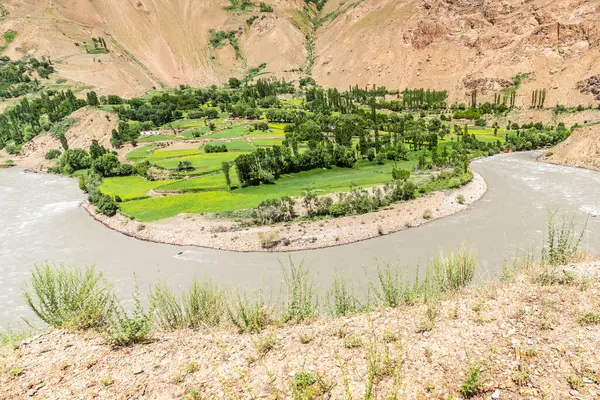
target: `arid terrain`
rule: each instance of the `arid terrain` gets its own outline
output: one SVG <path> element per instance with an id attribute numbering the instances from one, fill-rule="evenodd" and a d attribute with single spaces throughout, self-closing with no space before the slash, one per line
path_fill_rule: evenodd
<path id="1" fill-rule="evenodd" d="M 370 398 L 433 399 L 461 398 L 459 390 L 467 381 L 479 388 L 474 399 L 597 399 L 600 394 L 600 355 L 597 350 L 600 332 L 594 318 L 600 306 L 598 264 L 591 262 L 563 268 L 574 279 L 562 284 L 543 285 L 519 275 L 515 282 L 494 283 L 468 289 L 428 306 L 423 304 L 380 310 L 345 318 L 326 318 L 295 325 L 273 326 L 259 335 L 238 334 L 227 328 L 158 332 L 145 343 L 125 348 L 111 348 L 100 335 L 89 332 L 85 334 L 56 330 L 45 333 L 12 348 L 0 348 L 0 397 L 9 399 L 49 398 L 222 399 L 263 399 L 304 398 L 361 399 L 370 393 Z M 560 267 L 556 276 L 566 276 Z"/>
<path id="2" fill-rule="evenodd" d="M 549 151 L 542 159 L 547 162 L 557 164 L 591 169 L 600 171 L 600 124 L 590 126 L 576 129 L 568 139 Z"/>
<path id="3" fill-rule="evenodd" d="M 26 54 L 51 57 L 56 63 L 59 76 L 71 82 L 97 87 L 101 92 L 132 96 L 162 85 L 192 84 L 201 85 L 224 83 L 231 76 L 243 77 L 264 62 L 267 67 L 259 73 L 290 79 L 310 73 L 323 87 L 346 88 L 350 85 L 385 85 L 389 88 L 427 88 L 449 90 L 451 100 L 466 100 L 472 90 L 478 89 L 480 99 L 492 99 L 494 93 L 511 86 L 516 75 L 529 74 L 522 82 L 517 97 L 517 106 L 529 106 L 532 89 L 548 89 L 546 104 L 586 105 L 595 102 L 599 92 L 597 66 L 600 61 L 600 0 L 545 1 L 419 0 L 329 0 L 321 12 L 306 8 L 303 0 L 266 0 L 274 12 L 259 12 L 258 7 L 244 11 L 227 11 L 228 0 L 179 0 L 173 1 L 143 0 L 76 0 L 9 0 L 2 3 L 8 13 L 0 23 L 0 31 L 15 30 L 18 34 L 5 53 L 13 58 Z M 216 48 L 209 44 L 210 30 L 236 31 L 239 55 L 228 42 Z M 109 54 L 87 54 L 84 46 L 93 38 L 104 37 Z"/>

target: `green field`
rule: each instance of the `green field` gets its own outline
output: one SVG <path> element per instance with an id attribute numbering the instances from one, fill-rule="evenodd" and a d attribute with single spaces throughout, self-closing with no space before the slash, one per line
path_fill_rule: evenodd
<path id="1" fill-rule="evenodd" d="M 197 134 L 197 136 L 201 136 L 210 130 L 209 129 L 208 127 L 197 127 L 199 128 L 190 129 L 183 131 L 180 135 L 181 137 L 188 138 L 194 138 L 194 134 Z"/>
<path id="2" fill-rule="evenodd" d="M 164 126 L 165 129 L 174 128 L 178 129 L 194 127 L 203 126 L 205 125 L 205 121 L 202 119 L 181 119 L 165 125 Z"/>
<path id="3" fill-rule="evenodd" d="M 145 145 L 147 146 L 139 147 L 137 148 L 128 153 L 126 157 L 128 160 L 137 161 L 145 159 L 149 157 L 153 154 L 157 147 L 157 145 Z"/>
<path id="4" fill-rule="evenodd" d="M 283 141 L 283 139 L 255 139 L 251 142 L 255 145 L 261 147 L 268 146 L 281 145 Z"/>
<path id="5" fill-rule="evenodd" d="M 203 138 L 224 138 L 233 140 L 210 142 L 226 145 L 228 152 L 205 154 L 200 147 L 174 150 L 158 149 L 156 145 L 149 145 L 137 148 L 126 156 L 131 160 L 148 160 L 158 167 L 175 171 L 181 161 L 189 161 L 195 170 L 185 172 L 187 179 L 151 182 L 137 177 L 107 178 L 100 188 L 103 192 L 113 195 L 119 194 L 124 201 L 120 204 L 121 212 L 141 221 L 152 221 L 174 216 L 181 213 L 212 213 L 253 208 L 267 198 L 278 198 L 285 195 L 300 196 L 305 189 L 312 188 L 320 194 L 348 191 L 351 186 L 368 187 L 391 182 L 391 172 L 394 166 L 409 170 L 415 168 L 420 152 L 409 151 L 409 161 L 398 162 L 386 161 L 382 166 L 365 160 L 359 162 L 357 168 L 345 168 L 319 169 L 284 175 L 273 184 L 239 188 L 234 165 L 231 171 L 233 190 L 228 190 L 221 169 L 223 161 L 233 162 L 241 153 L 251 151 L 257 147 L 281 145 L 284 139 L 283 124 L 269 124 L 270 132 L 256 131 L 248 132 L 247 125 L 240 125 L 210 133 L 206 126 L 186 131 L 184 137 L 192 138 L 194 130 L 200 130 Z M 484 141 L 504 141 L 505 131 L 499 128 L 497 137 L 493 135 L 493 128 L 469 127 L 469 132 Z M 161 192 L 184 192 L 177 195 L 162 197 L 147 197 L 147 192 L 152 189 Z M 456 139 L 454 133 L 439 142 L 440 146 L 448 145 Z M 429 176 L 415 174 L 410 178 L 417 183 L 423 182 Z M 243 136 L 252 136 L 253 140 L 245 140 Z M 181 120 L 176 126 L 186 126 Z M 159 140 L 160 136 L 147 139 Z M 302 142 L 301 151 L 307 146 Z M 190 124 L 198 122 L 189 119 Z M 175 136 L 167 136 L 172 140 Z"/>
<path id="6" fill-rule="evenodd" d="M 243 136 L 249 134 L 245 125 L 240 125 L 235 127 L 234 127 L 220 131 L 215 132 L 211 134 L 203 136 L 205 138 L 231 138 Z"/>
<path id="7" fill-rule="evenodd" d="M 244 140 L 232 140 L 234 141 L 226 142 L 210 142 L 216 144 L 224 143 L 229 151 L 242 151 L 247 152 L 251 151 L 255 149 L 255 146 L 251 142 Z"/>
<path id="8" fill-rule="evenodd" d="M 181 161 L 190 161 L 194 169 L 193 173 L 204 173 L 221 170 L 222 161 L 232 161 L 239 156 L 240 153 L 219 153 L 203 154 L 195 156 L 171 158 L 154 161 L 154 164 L 162 168 L 174 170 L 176 169 Z"/>
<path id="9" fill-rule="evenodd" d="M 382 184 L 391 181 L 391 171 L 394 165 L 391 161 L 383 165 L 374 165 L 369 163 L 359 169 L 333 168 L 329 170 L 319 169 L 284 175 L 273 185 L 266 185 L 254 186 L 230 191 L 218 190 L 190 193 L 174 196 L 150 198 L 121 204 L 122 212 L 141 221 L 151 221 L 171 217 L 181 213 L 210 213 L 244 209 L 255 207 L 262 201 L 269 198 L 278 198 L 285 195 L 294 196 L 300 196 L 306 188 L 316 188 L 319 194 L 348 191 L 351 185 L 366 187 Z M 222 174 L 218 174 L 179 182 L 166 186 L 160 186 L 164 190 L 209 190 L 212 184 L 216 188 L 224 188 L 224 178 Z M 416 161 L 412 160 L 398 163 L 398 167 L 409 169 L 415 165 Z M 219 185 L 218 178 L 222 179 L 223 184 Z"/>
<path id="10" fill-rule="evenodd" d="M 175 135 L 154 135 L 156 136 L 151 136 L 141 137 L 138 141 L 139 143 L 143 143 L 161 141 L 174 140 L 178 140 L 182 139 L 179 136 Z"/>
<path id="11" fill-rule="evenodd" d="M 197 155 L 203 154 L 203 151 L 199 148 L 184 149 L 170 150 L 157 150 L 148 158 L 151 162 L 158 161 L 164 159 L 174 158 L 181 157 Z"/>
<path id="12" fill-rule="evenodd" d="M 176 182 L 172 180 L 166 180 L 150 181 L 138 176 L 127 176 L 125 177 L 120 177 L 104 178 L 102 183 L 98 188 L 104 193 L 114 196 L 119 195 L 123 201 L 147 197 L 150 190 L 155 189 L 161 186 L 170 184 Z"/>
<path id="13" fill-rule="evenodd" d="M 158 192 L 167 191 L 189 191 L 212 190 L 223 190 L 227 189 L 225 179 L 222 173 L 211 175 L 207 175 L 195 178 L 182 180 L 167 184 L 157 189 Z M 237 177 L 235 173 L 235 168 L 231 172 L 231 176 L 232 182 L 237 182 Z"/>

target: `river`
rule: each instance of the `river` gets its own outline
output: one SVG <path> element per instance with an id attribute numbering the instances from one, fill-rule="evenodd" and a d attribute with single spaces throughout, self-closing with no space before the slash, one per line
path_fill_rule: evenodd
<path id="1" fill-rule="evenodd" d="M 94 220 L 77 204 L 84 198 L 75 180 L 55 175 L 27 173 L 19 169 L 0 170 L 0 329 L 31 315 L 24 304 L 22 292 L 34 263 L 48 263 L 71 265 L 96 265 L 116 285 L 119 296 L 128 297 L 133 287 L 134 275 L 142 292 L 156 279 L 158 273 L 175 287 L 186 287 L 193 277 L 206 278 L 230 288 L 254 289 L 262 288 L 276 298 L 282 278 L 281 263 L 305 261 L 310 267 L 319 287 L 328 288 L 335 270 L 342 272 L 357 286 L 366 286 L 365 273 L 372 274 L 377 263 L 400 263 L 411 277 L 417 265 L 424 266 L 428 258 L 438 255 L 442 249 L 453 250 L 465 243 L 476 250 L 479 258 L 479 279 L 492 279 L 498 276 L 505 259 L 511 258 L 517 249 L 534 251 L 537 256 L 542 243 L 548 211 L 558 208 L 582 222 L 591 214 L 582 243 L 582 249 L 600 254 L 600 172 L 558 166 L 535 162 L 536 152 L 498 155 L 473 162 L 472 167 L 486 179 L 489 187 L 485 196 L 468 210 L 409 230 L 357 243 L 324 249 L 290 253 L 238 253 L 190 247 L 183 247 L 143 242 L 110 230 Z"/>

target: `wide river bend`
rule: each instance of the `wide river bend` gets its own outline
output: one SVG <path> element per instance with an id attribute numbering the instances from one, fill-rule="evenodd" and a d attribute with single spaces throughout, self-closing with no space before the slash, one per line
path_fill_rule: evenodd
<path id="1" fill-rule="evenodd" d="M 536 152 L 499 155 L 474 161 L 471 167 L 485 178 L 489 186 L 486 195 L 468 210 L 420 227 L 357 243 L 330 248 L 290 253 L 241 253 L 143 242 L 108 229 L 94 220 L 78 205 L 85 197 L 75 180 L 54 175 L 27 173 L 19 169 L 0 170 L 0 329 L 31 315 L 24 305 L 22 290 L 35 263 L 50 263 L 72 265 L 95 265 L 114 281 L 120 296 L 128 296 L 132 291 L 134 274 L 143 293 L 156 279 L 158 272 L 175 287 L 186 287 L 194 276 L 210 279 L 229 288 L 264 289 L 275 298 L 278 294 L 282 276 L 281 263 L 287 263 L 290 256 L 295 262 L 307 262 L 319 286 L 327 289 L 336 270 L 344 274 L 357 286 L 366 287 L 365 273 L 374 274 L 376 261 L 400 263 L 411 277 L 417 264 L 424 266 L 428 258 L 438 255 L 441 249 L 454 250 L 464 242 L 477 251 L 480 264 L 479 279 L 492 279 L 499 274 L 505 259 L 510 259 L 517 250 L 534 250 L 537 256 L 542 243 L 548 212 L 557 208 L 583 222 L 590 215 L 582 245 L 583 249 L 600 254 L 600 172 L 558 166 L 536 162 Z"/>

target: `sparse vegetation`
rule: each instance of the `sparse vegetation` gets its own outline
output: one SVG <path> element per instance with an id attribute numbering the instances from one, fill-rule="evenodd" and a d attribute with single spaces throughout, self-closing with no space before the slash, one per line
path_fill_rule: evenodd
<path id="1" fill-rule="evenodd" d="M 481 375 L 482 371 L 480 366 L 476 365 L 472 365 L 468 368 L 466 377 L 463 383 L 458 389 L 459 393 L 466 398 L 471 398 L 477 395 L 482 392 L 483 386 L 483 380 Z"/>
<path id="2" fill-rule="evenodd" d="M 83 269 L 62 267 L 54 268 L 46 264 L 40 266 L 36 266 L 32 272 L 31 280 L 24 293 L 26 303 L 36 316 L 49 326 L 60 329 L 80 329 L 101 328 L 106 326 L 114 310 L 114 296 L 112 288 L 103 277 L 102 273 L 92 268 Z"/>
<path id="3" fill-rule="evenodd" d="M 276 342 L 276 338 L 272 334 L 268 334 L 258 338 L 255 342 L 256 352 L 261 357 L 265 355 L 275 347 Z"/>
<path id="4" fill-rule="evenodd" d="M 353 334 L 349 335 L 347 335 L 344 339 L 344 347 L 350 349 L 358 348 L 363 346 L 363 341 L 361 337 L 357 335 Z"/>

